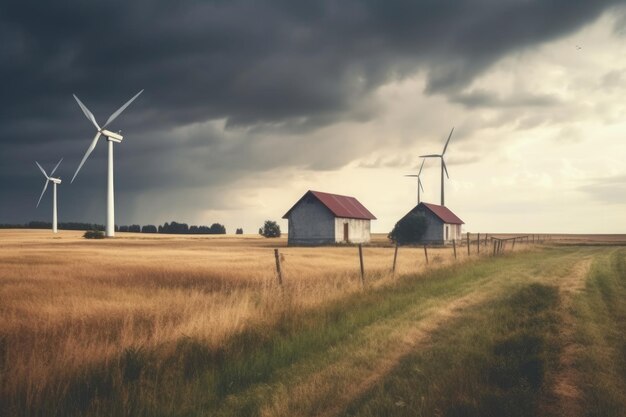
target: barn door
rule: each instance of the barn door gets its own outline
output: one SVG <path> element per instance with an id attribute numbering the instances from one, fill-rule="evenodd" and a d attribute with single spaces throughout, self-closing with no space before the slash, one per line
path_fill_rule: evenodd
<path id="1" fill-rule="evenodd" d="M 349 242 L 349 225 L 348 223 L 344 223 L 343 226 L 343 239 L 345 243 Z"/>

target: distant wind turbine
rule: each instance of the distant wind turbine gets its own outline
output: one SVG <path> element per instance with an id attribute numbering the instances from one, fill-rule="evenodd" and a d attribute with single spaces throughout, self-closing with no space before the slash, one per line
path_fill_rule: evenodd
<path id="1" fill-rule="evenodd" d="M 45 171 L 37 161 L 35 161 L 36 164 L 46 178 L 44 186 L 36 207 L 38 207 L 49 184 L 51 181 L 53 184 L 53 212 L 52 229 L 53 233 L 57 233 L 57 190 L 56 186 L 62 182 L 60 178 L 53 178 L 52 176 L 59 166 L 63 158 L 58 162 L 49 175 Z"/>
<path id="2" fill-rule="evenodd" d="M 440 158 L 441 162 L 441 205 L 443 206 L 445 205 L 444 194 L 444 171 L 447 178 L 449 178 L 447 168 L 445 163 L 444 156 L 451 138 L 452 134 L 455 128 L 453 127 L 446 142 L 443 150 L 441 154 L 422 155 L 419 157 L 426 158 Z"/>
<path id="3" fill-rule="evenodd" d="M 417 179 L 417 201 L 418 205 L 421 201 L 420 190 L 423 191 L 423 188 L 420 176 L 425 162 L 425 159 L 423 159 L 419 171 L 417 175 L 405 175 L 405 177 L 416 177 Z"/>
<path id="4" fill-rule="evenodd" d="M 123 138 L 119 133 L 115 133 L 105 129 L 115 119 L 144 91 L 143 89 L 111 115 L 105 124 L 101 128 L 97 123 L 95 118 L 89 110 L 79 99 L 76 95 L 73 95 L 88 120 L 90 120 L 97 130 L 96 134 L 79 165 L 71 181 L 72 183 L 84 163 L 95 147 L 101 135 L 104 135 L 108 141 L 108 161 L 107 184 L 107 204 L 106 237 L 113 237 L 115 225 L 114 214 L 114 187 L 113 164 L 113 143 L 120 143 Z"/>

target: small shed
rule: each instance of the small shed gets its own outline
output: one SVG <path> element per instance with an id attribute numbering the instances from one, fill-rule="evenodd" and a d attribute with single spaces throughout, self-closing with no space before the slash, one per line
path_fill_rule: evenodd
<path id="1" fill-rule="evenodd" d="M 308 190 L 282 218 L 288 219 L 288 244 L 305 245 L 313 245 L 339 243 L 366 243 L 370 241 L 370 222 L 377 218 L 354 197 Z"/>
<path id="2" fill-rule="evenodd" d="M 465 223 L 448 208 L 444 206 L 421 202 L 402 218 L 414 213 L 421 213 L 426 217 L 427 227 L 420 243 L 435 244 L 445 244 L 450 243 L 454 240 L 460 241 L 462 237 L 462 225 Z"/>

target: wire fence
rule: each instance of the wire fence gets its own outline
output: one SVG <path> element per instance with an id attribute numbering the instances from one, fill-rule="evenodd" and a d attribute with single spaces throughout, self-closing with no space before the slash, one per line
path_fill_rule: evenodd
<path id="1" fill-rule="evenodd" d="M 464 239 L 453 239 L 449 245 L 408 245 L 404 246 L 396 245 L 389 248 L 393 251 L 392 262 L 388 269 L 378 269 L 374 271 L 377 275 L 386 273 L 396 276 L 398 264 L 400 249 L 414 249 L 423 250 L 423 260 L 426 266 L 429 266 L 433 258 L 429 258 L 429 252 L 437 251 L 437 259 L 441 264 L 441 251 L 447 251 L 455 262 L 461 259 L 461 254 L 466 252 L 463 260 L 474 258 L 490 256 L 495 257 L 518 250 L 527 249 L 536 245 L 545 243 L 552 240 L 552 235 L 533 235 L 495 236 L 487 234 L 473 234 L 467 233 Z M 362 287 L 366 287 L 366 260 L 364 254 L 364 244 L 356 244 L 358 263 L 356 261 L 354 274 L 358 273 Z M 274 248 L 274 254 L 276 283 L 282 287 L 285 281 L 282 263 L 285 259 L 285 254 L 280 252 L 279 248 Z"/>

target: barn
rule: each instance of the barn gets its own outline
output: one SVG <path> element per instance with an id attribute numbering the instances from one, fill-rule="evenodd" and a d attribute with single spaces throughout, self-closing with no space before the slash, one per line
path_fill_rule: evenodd
<path id="1" fill-rule="evenodd" d="M 352 197 L 308 190 L 282 218 L 288 219 L 288 245 L 312 245 L 342 243 L 365 243 L 370 241 L 370 222 L 377 218 L 356 199 Z"/>
<path id="2" fill-rule="evenodd" d="M 402 218 L 414 213 L 421 213 L 426 217 L 427 227 L 425 232 L 421 240 L 422 243 L 433 244 L 443 244 L 450 243 L 454 240 L 460 241 L 462 237 L 462 225 L 465 223 L 448 208 L 444 206 L 421 202 Z"/>

